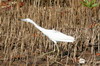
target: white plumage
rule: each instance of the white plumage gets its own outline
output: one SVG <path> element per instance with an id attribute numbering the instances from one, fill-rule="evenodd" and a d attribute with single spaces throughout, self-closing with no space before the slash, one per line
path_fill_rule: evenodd
<path id="1" fill-rule="evenodd" d="M 34 21 L 28 18 L 24 19 L 20 19 L 23 21 L 28 22 L 32 24 L 38 29 L 51 40 L 54 42 L 57 47 L 58 51 L 59 54 L 59 49 L 57 43 L 58 41 L 63 42 L 74 42 L 75 41 L 74 37 L 70 36 L 67 35 L 53 29 L 52 30 L 48 29 L 45 29 L 36 24 Z M 54 50 L 55 52 L 55 49 Z"/>
<path id="2" fill-rule="evenodd" d="M 73 38 L 75 37 L 69 36 L 58 31 L 51 29 L 53 30 L 45 29 L 43 28 L 38 25 L 32 20 L 28 18 L 24 19 L 20 19 L 23 21 L 32 23 L 36 28 L 37 28 L 45 35 L 51 40 L 55 43 L 57 43 L 57 41 L 66 42 L 74 42 L 75 39 Z"/>

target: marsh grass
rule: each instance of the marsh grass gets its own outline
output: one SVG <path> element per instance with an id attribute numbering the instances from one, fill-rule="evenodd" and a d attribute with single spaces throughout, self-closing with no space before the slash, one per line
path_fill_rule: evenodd
<path id="1" fill-rule="evenodd" d="M 74 58 L 79 58 L 81 57 L 85 59 L 86 59 L 86 63 L 84 65 L 94 65 L 100 64 L 95 62 L 97 62 L 95 53 L 98 52 L 100 52 L 100 28 L 100 22 L 99 24 L 100 16 L 100 7 L 96 7 L 91 9 L 85 7 L 81 5 L 80 0 L 66 0 L 65 2 L 62 0 L 28 0 L 30 1 L 26 0 L 28 1 L 24 1 L 24 6 L 22 7 L 15 6 L 9 10 L 2 10 L 0 20 L 0 64 L 3 65 L 16 66 L 14 65 L 19 66 L 30 66 L 28 65 L 34 66 L 38 65 L 43 66 L 49 66 L 49 65 L 53 66 L 62 65 L 60 66 L 68 65 L 72 65 L 78 64 L 78 60 Z M 46 55 L 43 54 L 53 50 L 54 48 L 54 43 L 51 41 L 45 36 L 36 28 L 31 24 L 20 21 L 21 18 L 30 18 L 36 22 L 39 25 L 44 28 L 49 29 L 54 29 L 62 32 L 68 35 L 70 35 L 76 38 L 76 41 L 73 43 L 68 43 L 58 42 L 58 45 L 60 49 L 60 53 L 58 57 L 56 58 L 55 59 L 56 53 L 57 52 Z M 96 25 L 94 25 L 92 24 L 96 23 Z M 92 25 L 91 26 L 91 27 L 88 26 Z M 99 0 L 97 1 L 100 2 Z"/>

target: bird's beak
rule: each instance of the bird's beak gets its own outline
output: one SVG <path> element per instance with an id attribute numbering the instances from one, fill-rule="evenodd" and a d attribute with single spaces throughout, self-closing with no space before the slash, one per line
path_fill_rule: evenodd
<path id="1" fill-rule="evenodd" d="M 25 19 L 21 19 L 21 21 L 28 21 Z"/>
<path id="2" fill-rule="evenodd" d="M 21 19 L 21 21 L 26 21 L 23 19 Z"/>

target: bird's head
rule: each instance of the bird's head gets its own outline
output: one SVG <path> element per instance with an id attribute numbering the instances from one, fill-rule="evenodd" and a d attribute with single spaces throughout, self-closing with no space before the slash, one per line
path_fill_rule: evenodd
<path id="1" fill-rule="evenodd" d="M 21 19 L 21 21 L 29 22 L 33 22 L 31 19 L 27 18 L 25 19 Z"/>

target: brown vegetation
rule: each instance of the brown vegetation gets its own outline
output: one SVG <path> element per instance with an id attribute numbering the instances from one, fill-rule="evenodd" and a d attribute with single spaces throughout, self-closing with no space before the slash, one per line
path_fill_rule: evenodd
<path id="1" fill-rule="evenodd" d="M 31 66 L 63 66 L 68 65 L 70 66 L 79 65 L 78 60 L 80 58 L 84 58 L 86 61 L 86 63 L 82 65 L 88 66 L 91 65 L 93 66 L 100 65 L 100 54 L 96 56 L 96 53 L 100 53 L 100 10 L 100 6 L 93 8 L 88 8 L 81 5 L 80 2 L 82 0 L 25 0 L 27 1 L 23 1 L 24 3 L 23 7 L 16 6 L 10 6 L 13 8 L 7 9 L 5 8 L 0 11 L 1 12 L 0 23 L 0 65 L 17 66 L 26 66 L 24 65 Z M 43 54 L 53 50 L 54 48 L 54 43 L 51 41 L 46 37 L 38 30 L 31 24 L 20 21 L 21 18 L 30 18 L 35 21 L 38 25 L 47 29 L 55 29 L 64 33 L 68 35 L 70 35 L 76 38 L 76 41 L 73 43 L 68 43 L 58 42 L 58 45 L 60 49 L 60 53 L 58 57 L 56 57 L 56 53 L 57 52 L 45 55 Z M 100 3 L 100 1 L 98 0 L 97 1 Z"/>

